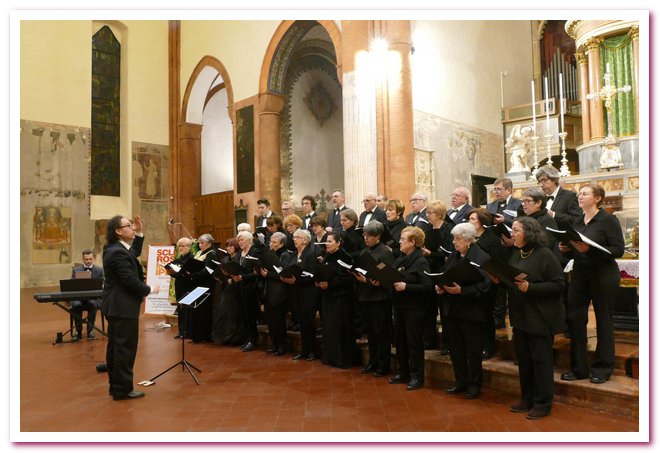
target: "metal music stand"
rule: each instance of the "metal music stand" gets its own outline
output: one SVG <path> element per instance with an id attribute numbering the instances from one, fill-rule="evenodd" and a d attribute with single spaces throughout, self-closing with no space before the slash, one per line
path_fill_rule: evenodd
<path id="1" fill-rule="evenodd" d="M 181 335 L 181 360 L 154 377 L 145 382 L 153 383 L 159 377 L 178 366 L 181 365 L 183 369 L 187 370 L 197 385 L 199 385 L 199 383 L 191 368 L 200 373 L 203 372 L 185 359 L 185 339 L 186 335 Z M 201 287 L 197 287 L 182 299 L 178 302 L 183 305 L 193 305 L 193 309 L 202 304 L 208 297 L 210 295 L 209 288 Z"/>

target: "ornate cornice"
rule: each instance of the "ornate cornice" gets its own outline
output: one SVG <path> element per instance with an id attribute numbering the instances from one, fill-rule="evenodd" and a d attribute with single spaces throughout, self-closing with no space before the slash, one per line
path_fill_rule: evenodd
<path id="1" fill-rule="evenodd" d="M 565 30 L 570 37 L 575 40 L 577 37 L 576 30 L 580 23 L 584 21 L 580 20 L 567 20 L 565 26 Z"/>

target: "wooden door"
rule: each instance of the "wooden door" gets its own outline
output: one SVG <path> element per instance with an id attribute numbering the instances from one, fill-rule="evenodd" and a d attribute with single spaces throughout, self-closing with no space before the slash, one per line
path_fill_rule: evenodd
<path id="1" fill-rule="evenodd" d="M 235 237 L 234 226 L 233 191 L 223 192 L 193 197 L 194 211 L 194 225 L 195 237 L 199 237 L 201 234 L 210 233 L 218 244 L 224 244 L 225 240 L 231 237 Z"/>

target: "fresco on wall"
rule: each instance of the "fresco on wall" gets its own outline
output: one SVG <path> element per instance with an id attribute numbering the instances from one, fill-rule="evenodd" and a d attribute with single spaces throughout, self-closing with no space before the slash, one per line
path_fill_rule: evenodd
<path id="1" fill-rule="evenodd" d="M 70 269 L 42 266 L 49 265 L 69 265 L 77 259 L 78 251 L 91 245 L 93 238 L 93 225 L 89 219 L 90 151 L 90 129 L 80 127 L 21 120 L 20 139 L 20 205 L 21 227 L 20 253 L 21 259 L 21 282 L 26 286 L 44 284 L 70 274 Z"/>
<path id="2" fill-rule="evenodd" d="M 237 193 L 252 192 L 255 186 L 254 177 L 254 120 L 253 116 L 254 107 L 251 105 L 237 111 L 236 118 L 237 181 Z"/>
<path id="3" fill-rule="evenodd" d="M 36 264 L 71 263 L 71 209 L 66 207 L 48 206 L 39 206 L 34 208 L 33 225 L 33 254 L 32 263 Z"/>
<path id="4" fill-rule="evenodd" d="M 169 147 L 165 145 L 137 142 L 132 142 L 133 202 L 133 215 L 140 215 L 144 224 L 145 245 L 170 244 L 170 239 L 168 231 L 169 207 L 168 201 L 169 191 Z"/>

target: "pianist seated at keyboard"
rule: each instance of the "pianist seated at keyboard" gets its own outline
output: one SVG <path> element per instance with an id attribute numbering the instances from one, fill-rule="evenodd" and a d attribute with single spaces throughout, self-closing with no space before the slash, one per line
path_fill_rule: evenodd
<path id="1" fill-rule="evenodd" d="M 97 310 L 101 305 L 101 299 L 94 299 L 92 300 L 75 300 L 70 302 L 70 310 L 74 313 L 75 329 L 75 333 L 72 333 L 72 340 L 76 341 L 82 337 L 82 329 L 83 311 L 87 311 L 87 338 L 91 340 L 95 338 L 93 333 Z M 94 265 L 95 254 L 92 249 L 86 249 L 82 251 L 83 265 L 73 267 L 71 279 L 81 278 L 81 273 L 86 272 L 91 273 L 90 279 L 104 279 L 104 273 L 102 268 Z"/>

